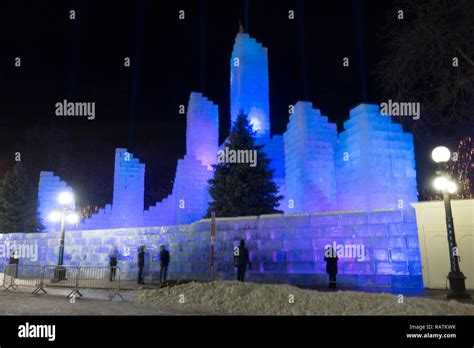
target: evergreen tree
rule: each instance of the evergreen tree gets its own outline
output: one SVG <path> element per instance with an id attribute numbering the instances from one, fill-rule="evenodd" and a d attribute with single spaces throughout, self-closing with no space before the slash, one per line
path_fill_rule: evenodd
<path id="1" fill-rule="evenodd" d="M 270 160 L 262 150 L 263 145 L 256 145 L 255 134 L 245 114 L 241 111 L 234 124 L 225 145 L 229 152 L 243 150 L 256 151 L 256 165 L 252 166 L 248 163 L 231 163 L 221 162 L 213 166 L 215 170 L 214 178 L 208 181 L 210 185 L 209 192 L 212 200 L 209 205 L 207 214 L 208 218 L 213 210 L 218 217 L 233 217 L 277 213 L 276 207 L 284 196 L 278 196 L 278 190 L 273 178 L 274 170 L 269 168 Z"/>
<path id="2" fill-rule="evenodd" d="M 0 185 L 0 233 L 19 232 L 36 232 L 42 228 L 37 209 L 38 205 L 37 192 L 26 174 L 24 168 L 18 161 L 12 170 L 6 172 L 3 180 Z"/>

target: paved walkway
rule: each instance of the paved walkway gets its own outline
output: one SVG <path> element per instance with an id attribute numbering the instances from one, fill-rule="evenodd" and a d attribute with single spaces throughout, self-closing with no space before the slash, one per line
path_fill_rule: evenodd
<path id="1" fill-rule="evenodd" d="M 62 289 L 48 289 L 48 294 L 32 295 L 30 288 L 19 288 L 16 290 L 4 291 L 0 289 L 0 315 L 31 315 L 35 316 L 50 315 L 64 315 L 68 316 L 85 315 L 103 315 L 107 316 L 124 315 L 141 315 L 199 315 L 204 313 L 186 310 L 178 305 L 174 308 L 155 307 L 134 302 L 134 294 L 130 291 L 126 291 L 122 293 L 125 300 L 123 301 L 116 297 L 113 301 L 108 301 L 108 292 L 81 291 L 85 297 L 76 296 L 72 301 L 66 298 L 68 292 Z"/>

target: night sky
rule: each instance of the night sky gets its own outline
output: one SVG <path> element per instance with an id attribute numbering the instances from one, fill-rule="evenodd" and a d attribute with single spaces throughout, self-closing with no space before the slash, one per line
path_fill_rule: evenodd
<path id="1" fill-rule="evenodd" d="M 380 103 L 381 99 L 374 81 L 373 69 L 383 54 L 380 35 L 386 18 L 392 5 L 391 1 L 266 1 L 260 0 L 210 1 L 140 1 L 3 1 L 0 6 L 0 68 L 1 134 L 0 171 L 13 166 L 14 155 L 26 130 L 33 128 L 45 129 L 54 125 L 67 134 L 69 141 L 98 137 L 116 147 L 127 147 L 132 151 L 141 144 L 150 142 L 175 161 L 185 153 L 185 116 L 178 113 L 179 104 L 187 105 L 190 91 L 201 92 L 219 106 L 220 138 L 224 140 L 230 124 L 230 57 L 240 19 L 251 36 L 268 48 L 269 58 L 271 125 L 273 134 L 282 134 L 288 122 L 288 105 L 307 99 L 342 130 L 342 122 L 346 120 L 350 109 L 361 102 Z M 84 117 L 56 117 L 54 104 L 64 99 L 97 103 L 95 121 Z M 350 57 L 350 68 L 343 68 L 342 57 Z M 14 57 L 21 57 L 21 69 L 14 66 Z M 185 20 L 178 20 L 178 10 L 185 10 Z M 295 20 L 288 20 L 288 10 L 295 10 Z M 131 57 L 131 67 L 124 67 L 124 57 Z M 69 20 L 70 9 L 76 10 L 76 20 Z M 113 152 L 109 160 L 113 166 Z"/>

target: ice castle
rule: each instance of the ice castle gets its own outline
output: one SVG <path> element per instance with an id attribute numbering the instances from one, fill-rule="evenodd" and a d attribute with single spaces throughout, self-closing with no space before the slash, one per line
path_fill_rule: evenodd
<path id="1" fill-rule="evenodd" d="M 270 166 L 275 170 L 274 179 L 284 197 L 280 204 L 281 215 L 218 219 L 216 243 L 216 271 L 224 277 L 234 277 L 229 257 L 233 246 L 242 238 L 246 238 L 256 270 L 251 279 L 275 282 L 325 282 L 323 255 L 326 245 L 334 243 L 347 247 L 365 246 L 364 258 L 340 257 L 340 272 L 347 283 L 365 286 L 421 286 L 421 267 L 415 213 L 409 204 L 417 201 L 416 171 L 412 135 L 404 132 L 400 124 L 393 123 L 389 117 L 381 115 L 377 105 L 361 104 L 350 110 L 348 120 L 344 122 L 344 130 L 338 134 L 337 127 L 309 101 L 296 101 L 292 106 L 286 131 L 281 135 L 272 135 L 270 131 L 271 114 L 269 96 L 268 49 L 247 33 L 239 32 L 236 36 L 230 62 L 230 97 L 231 121 L 235 120 L 240 110 L 246 113 L 260 143 L 271 160 Z M 218 106 L 200 93 L 192 92 L 187 107 L 186 155 L 178 161 L 172 192 L 164 199 L 144 211 L 144 188 L 145 164 L 125 149 L 116 149 L 115 162 L 113 201 L 76 227 L 77 232 L 72 234 L 66 248 L 66 259 L 71 263 L 94 265 L 98 262 L 107 262 L 107 251 L 110 244 L 135 249 L 143 242 L 152 250 L 160 243 L 168 244 L 175 261 L 170 267 L 175 276 L 198 278 L 207 276 L 209 265 L 209 220 L 202 220 L 210 200 L 207 181 L 213 176 L 212 164 L 217 161 L 219 127 Z M 74 189 L 51 172 L 41 172 L 39 188 L 39 210 L 49 233 L 38 237 L 44 251 L 43 261 L 54 262 L 56 255 L 47 248 L 52 242 L 47 238 L 55 238 L 59 226 L 50 224 L 46 218 L 53 207 L 58 192 Z M 121 268 L 132 278 L 136 263 L 133 255 L 121 255 Z M 156 261 L 152 255 L 152 268 Z"/>
<path id="2" fill-rule="evenodd" d="M 389 117 L 380 115 L 378 105 L 362 104 L 350 110 L 349 119 L 344 124 L 344 131 L 338 134 L 335 125 L 308 101 L 297 101 L 292 107 L 286 132 L 282 135 L 270 135 L 270 124 L 268 57 L 268 50 L 248 34 L 241 32 L 236 37 L 230 63 L 230 81 L 231 121 L 234 122 L 240 110 L 245 112 L 271 162 L 271 166 L 275 171 L 274 179 L 284 197 L 279 209 L 287 213 L 306 213 L 351 210 L 371 211 L 390 208 L 401 209 L 408 208 L 409 203 L 417 201 L 416 174 L 412 134 L 403 132 L 401 124 L 393 123 Z M 191 92 L 187 109 L 186 154 L 178 163 L 172 192 L 169 196 L 144 211 L 144 185 L 145 165 L 125 149 L 116 149 L 113 201 L 90 218 L 81 223 L 80 229 L 113 228 L 169 225 L 189 223 L 201 219 L 205 214 L 209 200 L 207 180 L 213 176 L 211 165 L 215 163 L 219 146 L 218 106 L 200 93 Z M 52 197 L 68 185 L 49 172 L 42 172 L 39 192 L 41 216 L 45 219 L 50 208 Z M 53 227 L 45 220 L 45 226 Z"/>

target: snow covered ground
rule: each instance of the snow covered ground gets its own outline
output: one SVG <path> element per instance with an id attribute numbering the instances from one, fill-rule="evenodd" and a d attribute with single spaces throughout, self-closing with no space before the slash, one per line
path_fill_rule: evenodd
<path id="1" fill-rule="evenodd" d="M 49 294 L 32 295 L 30 287 L 20 287 L 16 290 L 4 291 L 0 289 L 0 315 L 233 315 L 237 314 L 244 315 L 474 315 L 474 304 L 459 303 L 455 301 L 440 300 L 421 297 L 404 297 L 402 303 L 397 295 L 348 291 L 326 292 L 302 289 L 288 285 L 272 285 L 249 283 L 241 283 L 233 281 L 219 281 L 211 283 L 192 283 L 161 289 L 147 289 L 148 286 L 121 292 L 126 301 L 121 301 L 116 297 L 114 301 L 107 301 L 109 292 L 83 291 L 84 297 L 72 302 L 65 298 L 70 289 L 47 288 Z"/>
<path id="2" fill-rule="evenodd" d="M 144 290 L 137 292 L 136 301 L 140 304 L 147 304 L 159 307 L 176 307 L 203 313 L 235 314 L 244 315 L 474 315 L 474 305 L 450 301 L 436 300 L 418 297 L 407 297 L 401 298 L 397 295 L 348 291 L 324 292 L 302 289 L 288 285 L 272 285 L 249 283 L 242 283 L 234 281 L 218 281 L 210 283 L 190 283 L 178 286 L 156 290 Z"/>
<path id="3" fill-rule="evenodd" d="M 88 315 L 120 316 L 125 315 L 134 316 L 161 315 L 172 316 L 197 315 L 202 313 L 196 312 L 191 312 L 182 307 L 175 306 L 172 308 L 156 307 L 137 303 L 130 298 L 130 295 L 124 294 L 127 300 L 123 301 L 116 299 L 112 301 L 107 301 L 107 293 L 99 294 L 84 292 L 84 297 L 72 302 L 65 297 L 68 292 L 62 291 L 48 292 L 48 294 L 34 295 L 23 290 L 6 292 L 0 290 L 0 315 L 30 315 L 34 316 L 55 315 L 65 316 Z"/>

